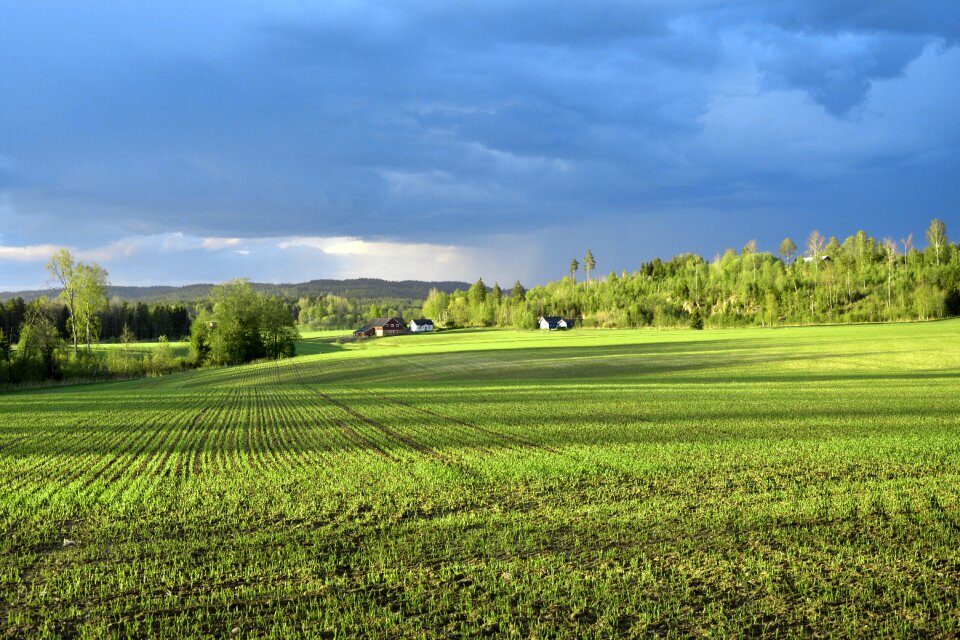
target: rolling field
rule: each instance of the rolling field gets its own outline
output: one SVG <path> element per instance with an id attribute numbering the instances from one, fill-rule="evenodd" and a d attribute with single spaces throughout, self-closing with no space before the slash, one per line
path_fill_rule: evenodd
<path id="1" fill-rule="evenodd" d="M 955 636 L 960 630 L 960 321 L 938 323 L 761 330 L 512 332 L 479 330 L 399 337 L 342 345 L 316 341 L 316 353 L 281 362 L 183 373 L 166 377 L 0 395 L 0 636 L 301 637 L 597 637 L 809 635 Z"/>

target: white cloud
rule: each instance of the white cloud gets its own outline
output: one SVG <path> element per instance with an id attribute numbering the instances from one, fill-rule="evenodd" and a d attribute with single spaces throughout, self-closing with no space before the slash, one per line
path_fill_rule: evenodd
<path id="1" fill-rule="evenodd" d="M 338 259 L 336 263 L 339 277 L 379 276 L 394 279 L 454 279 L 476 277 L 478 267 L 483 264 L 484 250 L 473 247 L 424 243 L 407 243 L 383 241 L 368 241 L 357 238 L 343 237 L 293 237 L 281 241 L 277 246 L 285 250 L 300 247 L 313 249 Z"/>
<path id="2" fill-rule="evenodd" d="M 60 249 L 61 247 L 55 245 L 45 244 L 40 245 L 18 246 L 6 246 L 0 245 L 0 261 L 23 262 L 40 262 L 48 260 L 50 256 Z"/>
<path id="3" fill-rule="evenodd" d="M 139 237 L 133 237 L 119 240 L 100 247 L 76 252 L 76 257 L 82 260 L 102 262 L 106 262 L 123 258 L 131 257 L 140 251 L 144 244 L 144 239 Z"/>
<path id="4" fill-rule="evenodd" d="M 541 259 L 539 240 L 530 237 L 504 236 L 487 237 L 483 243 L 473 246 L 387 240 L 374 240 L 345 236 L 290 236 L 235 239 L 193 236 L 177 232 L 152 235 L 137 235 L 119 239 L 97 247 L 70 249 L 79 260 L 97 262 L 106 267 L 114 284 L 184 284 L 194 282 L 215 282 L 237 277 L 247 277 L 257 281 L 287 282 L 326 278 L 376 277 L 391 280 L 415 279 L 472 281 L 479 277 L 504 284 L 533 271 Z M 0 262 L 18 263 L 1 270 L 0 291 L 39 287 L 44 275 L 42 267 L 32 263 L 43 263 L 61 247 L 45 244 L 28 246 L 0 246 Z"/>
<path id="5" fill-rule="evenodd" d="M 209 237 L 203 239 L 201 246 L 205 249 L 213 251 L 234 247 L 241 244 L 243 240 L 239 238 L 227 238 Z"/>

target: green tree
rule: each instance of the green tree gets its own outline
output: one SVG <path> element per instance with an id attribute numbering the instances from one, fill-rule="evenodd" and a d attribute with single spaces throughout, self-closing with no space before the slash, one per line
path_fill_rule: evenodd
<path id="1" fill-rule="evenodd" d="M 816 302 L 819 277 L 819 268 L 825 245 L 825 237 L 817 230 L 813 230 L 809 236 L 807 242 L 807 253 L 813 266 L 814 275 L 813 278 L 813 295 L 811 301 L 811 313 L 816 315 Z"/>
<path id="2" fill-rule="evenodd" d="M 59 299 L 63 301 L 69 312 L 69 327 L 73 344 L 74 357 L 78 356 L 78 347 L 81 334 L 85 334 L 88 354 L 91 349 L 91 343 L 97 331 L 96 312 L 107 306 L 106 288 L 107 284 L 107 272 L 95 263 L 87 265 L 82 262 L 76 262 L 72 254 L 67 249 L 61 249 L 52 256 L 46 267 L 52 277 L 62 288 Z"/>
<path id="3" fill-rule="evenodd" d="M 130 348 L 130 345 L 136 342 L 136 336 L 128 324 L 124 323 L 122 331 L 120 335 L 120 341 L 124 346 L 124 351 L 129 352 Z"/>
<path id="4" fill-rule="evenodd" d="M 516 302 L 524 301 L 526 297 L 526 290 L 520 281 L 516 280 L 514 285 L 511 291 L 511 301 Z"/>
<path id="5" fill-rule="evenodd" d="M 61 290 L 59 297 L 64 303 L 69 311 L 70 331 L 73 343 L 74 356 L 78 355 L 79 330 L 76 309 L 76 302 L 79 282 L 76 276 L 76 265 L 73 255 L 66 249 L 61 249 L 50 258 L 46 268 L 56 282 L 60 284 Z"/>
<path id="6" fill-rule="evenodd" d="M 167 337 L 164 335 L 158 336 L 158 343 L 151 354 L 150 359 L 150 370 L 155 375 L 159 375 L 171 371 L 175 365 L 175 358 Z"/>
<path id="7" fill-rule="evenodd" d="M 569 271 L 574 285 L 576 285 L 576 274 L 579 269 L 579 263 L 575 257 L 571 262 L 569 266 Z"/>
<path id="8" fill-rule="evenodd" d="M 779 255 L 785 262 L 789 262 L 792 257 L 797 251 L 797 246 L 791 238 L 787 237 L 779 244 Z"/>
<path id="9" fill-rule="evenodd" d="M 926 232 L 926 238 L 929 245 L 934 251 L 936 265 L 940 267 L 940 259 L 942 248 L 947 243 L 946 230 L 946 225 L 938 219 L 933 219 L 929 227 Z"/>
<path id="10" fill-rule="evenodd" d="M 214 364 L 233 365 L 252 361 L 266 355 L 260 332 L 261 322 L 261 308 L 260 299 L 247 279 L 236 279 L 215 287 L 211 290 L 210 299 L 213 304 L 212 321 L 209 339 L 210 350 L 209 357 Z"/>
<path id="11" fill-rule="evenodd" d="M 81 262 L 76 265 L 74 276 L 77 282 L 75 299 L 77 320 L 78 327 L 85 336 L 87 353 L 91 353 L 91 343 L 94 338 L 98 338 L 99 327 L 97 313 L 108 306 L 107 289 L 107 272 L 99 265 L 95 263 L 88 265 Z"/>
<path id="12" fill-rule="evenodd" d="M 190 346 L 190 357 L 195 366 L 203 366 L 208 360 L 210 355 L 210 334 L 213 322 L 210 313 L 204 310 L 197 317 L 191 325 Z"/>
<path id="13" fill-rule="evenodd" d="M 43 309 L 45 299 L 33 302 L 28 309 L 24 322 L 20 329 L 20 338 L 17 349 L 17 358 L 22 380 L 42 380 L 56 378 L 58 374 L 56 353 L 62 348 L 63 343 L 55 324 Z"/>
<path id="14" fill-rule="evenodd" d="M 588 249 L 585 256 L 583 265 L 587 277 L 588 283 L 590 280 L 590 275 L 592 271 L 596 268 L 596 261 L 590 249 Z"/>
<path id="15" fill-rule="evenodd" d="M 487 292 L 487 288 L 481 277 L 480 279 L 469 288 L 467 296 L 472 307 L 476 308 L 483 304 L 486 300 Z"/>
<path id="16" fill-rule="evenodd" d="M 427 318 L 431 318 L 441 326 L 446 326 L 448 319 L 448 309 L 450 302 L 450 294 L 436 289 L 431 289 L 428 294 L 427 298 L 423 305 L 423 313 Z"/>
<path id="17" fill-rule="evenodd" d="M 700 330 L 704 329 L 704 320 L 703 315 L 699 307 L 695 307 L 690 315 L 689 325 L 692 329 L 696 330 Z"/>
<path id="18" fill-rule="evenodd" d="M 296 344 L 300 336 L 294 322 L 294 318 L 287 305 L 280 298 L 269 297 L 262 300 L 261 313 L 261 332 L 263 337 L 266 355 L 275 359 L 294 356 L 296 351 Z"/>
<path id="19" fill-rule="evenodd" d="M 886 255 L 888 271 L 887 278 L 887 307 L 889 311 L 892 306 L 892 283 L 894 268 L 897 260 L 898 252 L 898 247 L 896 241 L 888 237 L 883 240 L 883 247 Z"/>

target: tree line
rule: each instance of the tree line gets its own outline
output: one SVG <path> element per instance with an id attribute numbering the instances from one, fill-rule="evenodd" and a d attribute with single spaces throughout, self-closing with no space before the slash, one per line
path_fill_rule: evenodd
<path id="1" fill-rule="evenodd" d="M 0 304 L 0 385 L 32 383 L 79 378 L 94 379 L 164 373 L 189 367 L 237 364 L 261 358 L 280 358 L 294 355 L 298 334 L 295 322 L 296 308 L 280 298 L 255 292 L 247 280 L 237 280 L 212 288 L 208 300 L 191 312 L 186 306 L 158 304 L 151 306 L 106 300 L 107 272 L 97 264 L 78 261 L 66 250 L 60 250 L 50 260 L 46 268 L 61 291 L 55 301 L 42 297 L 26 303 L 21 297 Z M 176 357 L 165 332 L 178 336 L 189 334 L 190 357 Z M 122 349 L 93 350 L 104 334 L 116 337 Z M 144 338 L 158 341 L 146 352 L 131 349 L 131 345 Z"/>
<path id="2" fill-rule="evenodd" d="M 315 330 L 354 329 L 373 318 L 384 317 L 418 317 L 422 314 L 423 299 L 398 299 L 394 298 L 378 299 L 354 299 L 332 294 L 313 297 L 300 297 L 295 306 L 299 325 Z"/>
<path id="3" fill-rule="evenodd" d="M 583 260 L 571 260 L 567 277 L 527 291 L 519 281 L 509 291 L 487 286 L 481 279 L 467 290 L 450 293 L 431 291 L 423 306 L 424 314 L 445 326 L 505 326 L 533 328 L 541 314 L 580 318 L 581 326 L 618 327 L 733 326 L 921 320 L 960 315 L 960 248 L 948 239 L 945 223 L 935 219 L 925 232 L 926 247 L 916 247 L 912 235 L 898 240 L 873 238 L 863 230 L 841 241 L 814 231 L 805 239 L 802 251 L 793 239 L 785 238 L 775 253 L 760 250 L 756 241 L 748 241 L 740 251 L 729 249 L 710 261 L 688 252 L 665 261 L 658 258 L 640 265 L 639 270 L 592 278 L 597 261 L 589 249 Z M 576 281 L 581 265 L 586 273 L 586 282 Z"/>
<path id="4" fill-rule="evenodd" d="M 94 342 L 120 342 L 125 328 L 132 332 L 133 339 L 137 341 L 157 340 L 161 336 L 167 336 L 175 340 L 189 335 L 191 322 L 197 314 L 197 305 L 133 302 L 114 298 L 104 307 L 95 312 L 92 325 Z M 5 301 L 0 301 L 0 327 L 14 344 L 19 340 L 19 331 L 27 312 L 28 306 L 32 304 L 40 305 L 52 320 L 62 336 L 70 336 L 69 308 L 58 299 L 38 298 L 28 303 L 18 297 Z"/>

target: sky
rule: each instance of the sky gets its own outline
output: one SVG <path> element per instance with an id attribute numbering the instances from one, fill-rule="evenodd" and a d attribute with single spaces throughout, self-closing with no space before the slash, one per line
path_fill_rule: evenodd
<path id="1" fill-rule="evenodd" d="M 636 269 L 643 261 L 693 250 L 709 258 L 753 239 L 772 252 L 786 235 L 800 244 L 813 229 L 842 238 L 862 229 L 878 237 L 922 236 L 932 218 L 944 220 L 951 240 L 960 237 L 960 7 L 956 1 L 799 0 L 438 2 L 245 1 L 78 2 L 0 0 L 0 291 L 48 286 L 44 263 L 58 246 L 106 267 L 114 284 L 181 284 L 244 277 L 274 283 L 361 276 L 538 284 L 564 275 L 572 258 L 593 250 L 599 273 Z"/>

